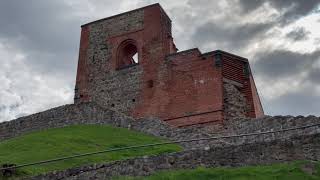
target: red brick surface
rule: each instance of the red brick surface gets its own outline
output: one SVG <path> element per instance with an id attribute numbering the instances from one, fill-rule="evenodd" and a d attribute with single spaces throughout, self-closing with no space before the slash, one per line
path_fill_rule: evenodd
<path id="1" fill-rule="evenodd" d="M 261 105 L 257 90 L 251 73 L 247 76 L 246 76 L 244 71 L 245 65 L 249 63 L 246 59 L 242 59 L 238 57 L 235 56 L 233 57 L 229 55 L 223 55 L 223 77 L 237 82 L 243 85 L 243 88 L 241 88 L 241 92 L 245 95 L 249 109 L 247 116 L 253 118 L 260 117 L 264 115 L 262 105 Z"/>
<path id="2" fill-rule="evenodd" d="M 79 97 L 75 97 L 75 101 L 83 102 L 87 102 L 89 101 L 88 88 L 88 72 L 86 64 L 86 60 L 87 50 L 89 43 L 89 28 L 87 27 L 82 27 L 81 32 L 80 44 L 79 51 L 79 55 L 77 72 L 76 83 L 76 91 L 78 91 Z M 81 93 L 81 97 L 80 95 Z"/>

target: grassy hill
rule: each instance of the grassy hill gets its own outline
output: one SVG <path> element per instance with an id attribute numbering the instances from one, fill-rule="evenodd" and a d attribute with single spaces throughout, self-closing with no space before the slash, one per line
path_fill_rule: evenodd
<path id="1" fill-rule="evenodd" d="M 114 180 L 320 180 L 320 163 L 300 162 L 294 162 L 287 164 L 278 164 L 266 166 L 254 166 L 250 167 L 230 168 L 199 168 L 192 170 L 186 170 L 166 171 L 160 172 L 148 177 L 122 177 L 114 178 Z"/>
<path id="2" fill-rule="evenodd" d="M 73 126 L 46 130 L 32 133 L 5 141 L 0 141 L 0 164 L 8 163 L 21 164 L 30 163 L 44 160 L 85 153 L 120 147 L 152 143 L 163 142 L 164 140 L 158 138 L 122 128 L 116 128 L 108 126 L 94 125 L 79 125 Z M 21 168 L 18 172 L 21 175 L 34 175 L 55 170 L 60 170 L 81 165 L 118 160 L 136 156 L 151 155 L 169 152 L 173 152 L 181 150 L 181 147 L 177 145 L 165 145 L 163 146 L 143 148 L 127 151 L 114 152 L 78 158 L 51 163 Z"/>
<path id="3" fill-rule="evenodd" d="M 0 141 L 0 164 L 9 163 L 17 164 L 17 165 L 62 157 L 120 147 L 147 144 L 152 143 L 163 142 L 166 140 L 121 128 L 116 128 L 108 126 L 94 125 L 78 125 L 68 127 L 52 129 L 31 133 L 5 141 Z M 191 180 L 196 179 L 207 180 L 211 179 L 226 180 L 273 180 L 277 179 L 304 180 L 311 180 L 320 179 L 320 162 L 316 163 L 311 163 L 306 162 L 296 162 L 288 164 L 280 164 L 265 166 L 244 167 L 236 168 L 199 168 L 192 170 L 178 170 L 158 172 L 151 176 L 147 177 L 120 177 L 114 179 L 118 180 Z M 127 150 L 77 158 L 46 164 L 32 166 L 19 169 L 18 176 L 22 176 L 35 175 L 56 170 L 62 170 L 67 168 L 79 166 L 87 164 L 99 163 L 146 155 L 154 155 L 169 152 L 181 151 L 181 147 L 177 145 L 165 145 L 161 146 Z"/>

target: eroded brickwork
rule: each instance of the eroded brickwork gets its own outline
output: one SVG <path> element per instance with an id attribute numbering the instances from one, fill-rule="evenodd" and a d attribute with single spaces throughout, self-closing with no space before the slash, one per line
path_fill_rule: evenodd
<path id="1" fill-rule="evenodd" d="M 226 119 L 231 119 L 237 117 L 241 118 L 242 117 L 246 117 L 246 115 L 249 109 L 246 98 L 245 97 L 243 93 L 241 93 L 240 89 L 242 88 L 241 84 L 236 83 L 229 80 L 225 80 L 223 85 L 224 89 L 224 114 Z"/>

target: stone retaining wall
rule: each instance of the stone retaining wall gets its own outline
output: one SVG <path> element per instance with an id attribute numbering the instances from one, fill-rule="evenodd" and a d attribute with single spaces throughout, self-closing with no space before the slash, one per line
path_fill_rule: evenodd
<path id="1" fill-rule="evenodd" d="M 261 132 L 266 131 L 283 129 L 301 126 L 303 126 L 320 123 L 320 118 L 315 116 L 266 116 L 262 118 L 253 119 L 243 118 L 237 118 L 231 119 L 225 122 L 226 131 L 230 133 L 240 133 Z"/>
<path id="2" fill-rule="evenodd" d="M 319 160 L 319 148 L 320 126 L 316 126 L 308 128 L 262 135 L 247 136 L 234 138 L 223 138 L 212 140 L 205 140 L 186 143 L 181 143 L 187 151 L 165 155 L 110 163 L 103 165 L 97 165 L 75 168 L 57 173 L 50 173 L 47 175 L 39 176 L 38 179 L 63 177 L 74 178 L 102 177 L 110 175 L 146 175 L 156 170 L 182 168 L 191 168 L 201 165 L 207 166 L 234 165 L 245 165 L 286 161 L 306 158 L 309 159 Z M 269 131 L 303 126 L 320 123 L 320 118 L 313 116 L 304 117 L 300 116 L 295 117 L 291 116 L 268 116 L 259 119 L 237 118 L 226 120 L 224 125 L 216 126 L 196 126 L 178 129 L 171 127 L 164 122 L 157 119 L 144 119 L 136 120 L 121 113 L 116 112 L 112 110 L 102 108 L 94 103 L 83 103 L 78 105 L 73 104 L 62 106 L 7 122 L 0 123 L 0 140 L 3 140 L 18 136 L 29 132 L 78 124 L 103 124 L 131 129 L 153 135 L 167 138 L 171 140 L 181 140 L 217 136 Z M 212 149 L 206 151 L 202 149 Z"/>
<path id="3" fill-rule="evenodd" d="M 313 124 L 320 123 L 320 118 L 313 116 L 304 117 L 300 116 L 296 117 L 288 116 L 274 116 L 276 117 L 267 116 L 263 118 L 257 119 L 239 118 L 226 121 L 224 125 L 216 126 L 196 126 L 184 128 L 174 128 L 162 121 L 157 119 L 144 119 L 136 120 L 123 114 L 109 109 L 105 109 L 93 103 L 83 103 L 78 105 L 73 104 L 62 106 L 28 116 L 19 118 L 8 122 L 0 123 L 0 140 L 3 140 L 21 135 L 29 132 L 52 128 L 62 127 L 70 125 L 83 124 L 104 124 L 119 127 L 127 128 L 155 136 L 167 138 L 173 141 L 198 138 L 205 138 L 214 136 L 229 135 L 276 130 L 293 127 L 302 126 Z M 271 141 L 277 139 L 289 138 L 298 135 L 308 135 L 320 133 L 320 126 L 278 133 L 252 136 L 240 137 L 236 139 L 232 138 L 228 138 L 213 140 L 205 140 L 186 143 L 180 143 L 187 149 L 193 148 L 215 147 L 233 144 L 235 145 L 265 141 Z"/>
<path id="4" fill-rule="evenodd" d="M 306 116 L 308 117 L 300 116 L 295 117 L 293 116 L 265 116 L 265 117 L 256 119 L 244 118 L 237 118 L 226 120 L 223 125 L 216 125 L 204 127 L 193 127 L 193 130 L 184 130 L 180 129 L 179 131 L 192 131 L 194 135 L 196 131 L 200 133 L 202 137 L 223 136 L 244 134 L 270 131 L 274 131 L 291 128 L 299 127 L 316 124 L 320 124 L 320 118 L 313 116 Z M 320 125 L 311 127 L 282 132 L 266 134 L 250 136 L 241 137 L 237 138 L 227 138 L 216 140 L 205 141 L 201 141 L 198 143 L 188 144 L 188 147 L 203 147 L 210 146 L 212 147 L 223 146 L 227 144 L 239 145 L 245 143 L 252 143 L 259 142 L 272 141 L 278 139 L 288 139 L 295 136 L 306 135 L 310 135 L 320 133 Z"/>
<path id="5" fill-rule="evenodd" d="M 68 179 L 72 180 L 79 179 L 109 179 L 113 176 L 125 175 L 132 176 L 145 176 L 161 170 L 185 169 L 194 168 L 199 166 L 210 167 L 215 167 L 224 166 L 231 167 L 251 165 L 260 165 L 301 160 L 307 160 L 320 161 L 320 134 L 316 134 L 314 135 L 294 137 L 290 139 L 278 139 L 273 141 L 248 144 L 244 144 L 237 146 L 231 146 L 219 147 L 208 149 L 198 149 L 162 155 L 139 158 L 131 159 L 103 164 L 97 164 L 70 169 L 63 171 L 55 172 L 30 178 L 28 178 L 34 180 L 55 179 Z"/>
<path id="6" fill-rule="evenodd" d="M 21 135 L 30 132 L 51 128 L 64 127 L 64 126 L 80 124 L 109 124 L 115 126 L 125 126 L 125 124 L 135 120 L 125 115 L 111 110 L 104 109 L 92 103 L 83 103 L 76 105 L 72 104 L 61 106 L 54 108 L 41 112 L 27 116 L 16 119 L 11 121 L 0 123 L 0 141 Z"/>

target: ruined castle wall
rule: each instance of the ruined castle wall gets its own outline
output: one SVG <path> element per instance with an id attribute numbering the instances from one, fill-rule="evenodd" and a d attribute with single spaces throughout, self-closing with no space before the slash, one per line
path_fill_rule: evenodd
<path id="1" fill-rule="evenodd" d="M 159 119 L 147 118 L 148 119 L 135 120 L 121 113 L 102 108 L 94 103 L 82 103 L 82 104 L 62 106 L 7 122 L 0 123 L 0 140 L 4 140 L 27 133 L 41 130 L 79 124 L 93 124 L 110 125 L 116 127 L 128 128 L 137 131 L 156 136 L 167 138 L 171 140 L 181 140 L 199 138 L 205 138 L 214 136 L 233 135 L 249 133 L 270 131 L 309 125 L 320 123 L 320 119 L 314 116 L 302 117 L 282 116 L 268 117 L 257 119 L 240 118 L 224 121 L 225 125 L 212 130 L 207 126 L 193 126 L 182 128 L 174 128 Z M 250 143 L 270 141 L 278 139 L 287 139 L 295 136 L 316 134 L 320 132 L 319 126 L 289 131 L 262 135 L 248 136 L 236 138 L 230 138 L 196 141 L 188 143 L 182 143 L 183 147 L 188 149 L 192 148 L 215 147 L 219 147 L 232 144 L 237 145 L 245 143 Z"/>
<path id="2" fill-rule="evenodd" d="M 77 77 L 75 92 L 75 103 L 88 102 L 95 102 L 105 108 L 112 109 L 131 116 L 137 119 L 144 118 L 159 118 L 175 126 L 180 127 L 208 123 L 222 124 L 224 118 L 223 105 L 225 92 L 222 79 L 228 79 L 241 85 L 238 89 L 246 99 L 247 106 L 246 115 L 253 118 L 263 116 L 263 110 L 253 80 L 251 76 L 248 60 L 232 54 L 218 50 L 203 54 L 196 48 L 176 53 L 171 30 L 171 20 L 159 4 L 152 5 L 86 24 L 82 26 Z M 129 63 L 131 56 L 137 51 L 139 63 Z M 226 106 L 228 111 L 232 109 L 230 103 Z M 240 114 L 229 111 L 227 115 Z M 129 43 L 129 49 L 126 48 Z"/>
<path id="3" fill-rule="evenodd" d="M 103 164 L 97 164 L 69 169 L 63 171 L 55 172 L 44 175 L 40 175 L 29 179 L 37 180 L 38 179 L 110 179 L 114 176 L 146 176 L 158 171 L 164 170 L 185 169 L 195 168 L 200 166 L 209 167 L 219 167 L 223 166 L 230 167 L 235 167 L 251 165 L 266 165 L 276 163 L 287 162 L 299 160 L 305 160 L 320 161 L 320 137 L 319 133 L 314 135 L 304 136 L 298 136 L 285 140 L 278 139 L 270 142 L 261 142 L 250 144 L 244 144 L 236 146 L 229 146 L 207 149 L 199 149 L 186 151 L 175 153 L 131 159 Z"/>
<path id="4" fill-rule="evenodd" d="M 101 108 L 92 103 L 84 103 L 76 105 L 72 104 L 61 106 L 54 108 L 41 112 L 6 122 L 0 123 L 0 141 L 21 135 L 31 132 L 52 128 L 64 127 L 66 126 L 80 124 L 108 124 L 113 126 L 117 126 L 128 127 L 128 123 L 132 122 L 133 120 L 123 114 Z"/>

